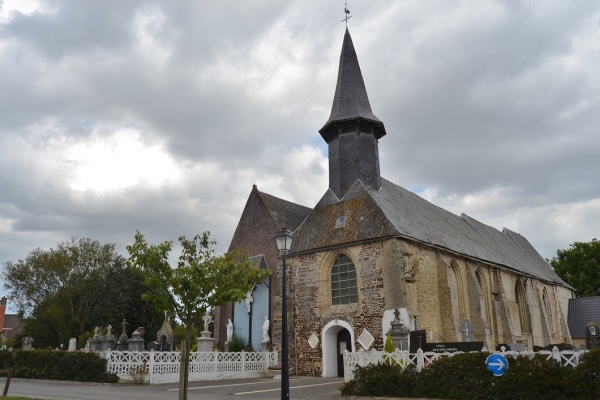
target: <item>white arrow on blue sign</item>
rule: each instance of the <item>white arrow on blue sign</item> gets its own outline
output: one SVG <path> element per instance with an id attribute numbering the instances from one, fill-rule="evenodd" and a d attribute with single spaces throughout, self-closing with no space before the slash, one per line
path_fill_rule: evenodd
<path id="1" fill-rule="evenodd" d="M 505 373 L 508 368 L 508 360 L 504 356 L 500 354 L 495 353 L 488 356 L 485 362 L 487 369 L 492 372 L 494 376 L 501 376 Z"/>

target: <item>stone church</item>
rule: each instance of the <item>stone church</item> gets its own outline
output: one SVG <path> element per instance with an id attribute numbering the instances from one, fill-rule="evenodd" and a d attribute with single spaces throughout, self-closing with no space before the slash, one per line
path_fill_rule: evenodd
<path id="1" fill-rule="evenodd" d="M 216 315 L 215 334 L 222 348 L 228 319 L 233 321 L 235 333 L 244 338 L 258 352 L 261 348 L 261 325 L 266 317 L 269 321 L 273 349 L 281 349 L 281 263 L 274 237 L 283 227 L 293 231 L 292 249 L 287 258 L 289 358 L 293 372 L 300 375 L 337 376 L 343 372 L 338 362 L 340 352 L 346 349 L 354 351 L 367 347 L 381 349 L 396 309 L 406 330 L 423 330 L 428 343 L 476 341 L 491 349 L 502 343 L 531 350 L 552 344 L 572 342 L 567 325 L 568 302 L 573 296 L 572 288 L 560 279 L 524 236 L 507 229 L 499 231 L 464 214 L 458 216 L 381 177 L 377 143 L 387 134 L 384 124 L 372 111 L 350 33 L 346 30 L 341 51 L 337 84 L 330 116 L 319 132 L 328 145 L 329 167 L 329 188 L 313 209 L 262 192 L 253 186 L 229 248 L 249 250 L 258 267 L 271 269 L 271 277 L 253 289 L 247 301 L 221 308 Z"/>

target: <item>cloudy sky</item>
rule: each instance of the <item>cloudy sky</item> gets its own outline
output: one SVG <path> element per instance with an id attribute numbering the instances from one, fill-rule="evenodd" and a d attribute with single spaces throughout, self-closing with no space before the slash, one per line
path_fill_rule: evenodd
<path id="1" fill-rule="evenodd" d="M 312 207 L 327 189 L 327 153 L 318 131 L 329 117 L 344 29 L 344 0 L 237 0 L 125 1 L 113 4 L 102 0 L 0 0 L 0 262 L 16 261 L 38 246 L 47 249 L 76 235 L 115 243 L 122 255 L 138 229 L 154 242 L 210 231 L 220 253 L 226 250 L 253 184 L 262 191 Z M 525 235 L 546 259 L 575 241 L 588 241 L 600 235 L 600 1 L 531 0 L 527 1 L 351 0 L 349 25 L 374 113 L 385 123 L 387 135 L 380 140 L 382 176 L 455 213 L 464 213 L 498 229 L 506 227 Z"/>

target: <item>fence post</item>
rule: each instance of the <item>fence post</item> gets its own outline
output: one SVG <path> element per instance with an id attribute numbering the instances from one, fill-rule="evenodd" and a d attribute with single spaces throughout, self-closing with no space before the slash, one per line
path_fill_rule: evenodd
<path id="1" fill-rule="evenodd" d="M 559 350 L 557 346 L 554 346 L 552 350 L 552 355 L 553 359 L 559 363 L 561 366 L 562 364 L 561 359 L 561 355 Z"/>
<path id="2" fill-rule="evenodd" d="M 154 381 L 154 354 L 155 352 L 154 351 L 150 351 L 149 353 L 148 360 L 148 380 L 151 385 Z"/>
<path id="3" fill-rule="evenodd" d="M 241 359 L 242 379 L 246 378 L 245 377 L 245 369 L 246 357 L 246 353 L 243 349 L 241 352 Z"/>
<path id="4" fill-rule="evenodd" d="M 424 367 L 424 356 L 423 352 L 421 348 L 420 347 L 417 351 L 417 371 L 420 372 Z"/>
<path id="5" fill-rule="evenodd" d="M 214 378 L 213 380 L 217 381 L 218 365 L 219 365 L 218 361 L 221 354 L 226 354 L 226 353 L 215 352 L 213 354 L 213 370 Z"/>

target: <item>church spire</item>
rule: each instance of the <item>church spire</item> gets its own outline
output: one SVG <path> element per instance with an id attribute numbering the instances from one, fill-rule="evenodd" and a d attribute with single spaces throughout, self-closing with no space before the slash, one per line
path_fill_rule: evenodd
<path id="1" fill-rule="evenodd" d="M 337 84 L 330 116 L 328 120 L 319 132 L 328 144 L 329 160 L 329 187 L 340 200 L 356 182 L 359 179 L 363 184 L 376 190 L 380 188 L 381 184 L 378 150 L 378 140 L 386 134 L 384 125 L 372 112 L 358 60 L 349 31 L 346 29 L 340 58 Z"/>
<path id="2" fill-rule="evenodd" d="M 383 124 L 372 112 L 358 60 L 349 31 L 346 29 L 340 59 L 337 83 L 332 107 L 330 117 L 323 127 L 319 131 L 327 143 L 340 133 L 340 129 L 345 130 L 344 126 L 349 125 L 345 122 L 355 120 L 361 120 L 361 124 L 371 132 L 379 139 L 386 134 L 385 129 Z"/>

